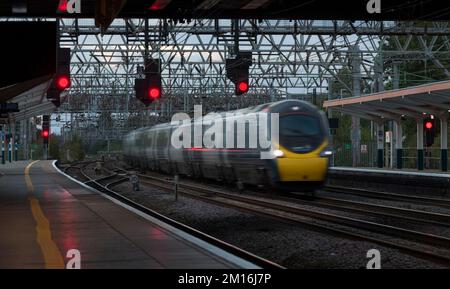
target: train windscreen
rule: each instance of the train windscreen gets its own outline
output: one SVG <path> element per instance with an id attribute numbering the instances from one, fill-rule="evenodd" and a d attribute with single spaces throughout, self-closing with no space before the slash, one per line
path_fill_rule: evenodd
<path id="1" fill-rule="evenodd" d="M 295 114 L 291 115 L 280 116 L 280 128 L 279 132 L 280 136 L 280 144 L 287 149 L 295 153 L 308 153 L 318 148 L 322 143 L 324 138 L 324 134 L 320 119 L 318 116 L 301 114 Z"/>

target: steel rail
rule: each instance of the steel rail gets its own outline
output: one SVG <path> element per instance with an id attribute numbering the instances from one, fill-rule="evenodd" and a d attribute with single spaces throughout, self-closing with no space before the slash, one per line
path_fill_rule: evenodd
<path id="1" fill-rule="evenodd" d="M 85 184 L 137 210 L 166 223 L 182 231 L 220 248 L 230 253 L 256 265 L 266 269 L 285 269 L 285 267 L 244 250 L 240 248 L 216 238 L 202 232 L 165 216 L 140 204 L 139 204 L 115 191 L 110 188 L 121 183 L 129 179 L 113 171 L 111 175 L 97 179 L 91 178 L 85 171 L 86 167 L 92 163 L 81 166 L 80 171 L 83 176 L 90 180 L 90 181 L 83 183 Z M 100 184 L 106 180 L 112 180 L 105 185 Z"/>

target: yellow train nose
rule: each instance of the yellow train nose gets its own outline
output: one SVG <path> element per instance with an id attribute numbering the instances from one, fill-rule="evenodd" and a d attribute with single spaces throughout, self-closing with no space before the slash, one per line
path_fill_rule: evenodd
<path id="1" fill-rule="evenodd" d="M 280 181 L 283 182 L 304 181 L 308 181 L 319 182 L 325 179 L 328 166 L 328 158 L 315 157 L 313 158 L 281 158 L 277 160 L 277 163 Z"/>
<path id="2" fill-rule="evenodd" d="M 324 181 L 329 165 L 329 159 L 326 157 L 320 157 L 321 152 L 329 145 L 325 141 L 318 149 L 306 154 L 300 154 L 294 153 L 284 148 L 280 147 L 280 150 L 284 153 L 283 157 L 277 158 L 277 166 L 279 178 L 279 181 L 284 182 L 299 182 L 297 181 L 319 182 Z"/>

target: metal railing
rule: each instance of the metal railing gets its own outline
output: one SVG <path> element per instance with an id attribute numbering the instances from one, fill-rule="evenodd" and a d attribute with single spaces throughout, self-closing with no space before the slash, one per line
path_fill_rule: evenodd
<path id="1" fill-rule="evenodd" d="M 344 143 L 340 144 L 335 144 L 334 149 L 335 153 L 333 157 L 333 165 L 336 166 L 349 166 L 349 167 L 353 166 L 353 151 L 351 143 Z M 357 167 L 377 167 L 377 148 L 376 143 L 372 142 L 362 142 L 360 150 L 361 150 L 359 163 Z"/>
<path id="2" fill-rule="evenodd" d="M 429 170 L 441 170 L 441 148 L 424 148 L 424 169 Z M 403 167 L 406 169 L 417 169 L 417 148 L 403 148 Z"/>
<path id="3" fill-rule="evenodd" d="M 343 143 L 341 144 L 334 144 L 333 166 L 340 166 L 353 167 L 353 151 L 351 143 Z M 357 167 L 364 167 L 373 168 L 377 167 L 377 144 L 374 142 L 361 142 L 361 149 L 360 160 Z M 424 148 L 424 170 L 441 170 L 441 148 Z M 417 148 L 403 148 L 403 155 L 402 159 L 403 163 L 403 169 L 417 169 Z M 384 167 L 390 167 L 390 150 L 384 150 Z M 396 157 L 396 153 L 394 150 L 393 157 L 392 168 L 397 168 Z"/>

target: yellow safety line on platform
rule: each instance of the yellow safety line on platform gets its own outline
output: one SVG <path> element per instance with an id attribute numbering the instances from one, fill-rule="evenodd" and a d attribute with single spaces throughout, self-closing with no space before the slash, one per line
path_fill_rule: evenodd
<path id="1" fill-rule="evenodd" d="M 50 228 L 50 223 L 42 210 L 38 199 L 33 195 L 34 189 L 29 172 L 31 167 L 39 161 L 34 161 L 28 165 L 25 169 L 25 179 L 29 195 L 28 199 L 30 203 L 32 213 L 37 225 L 36 227 L 37 235 L 37 242 L 39 245 L 43 254 L 45 261 L 45 269 L 61 269 L 65 268 L 64 260 L 55 242 L 53 241 Z"/>

